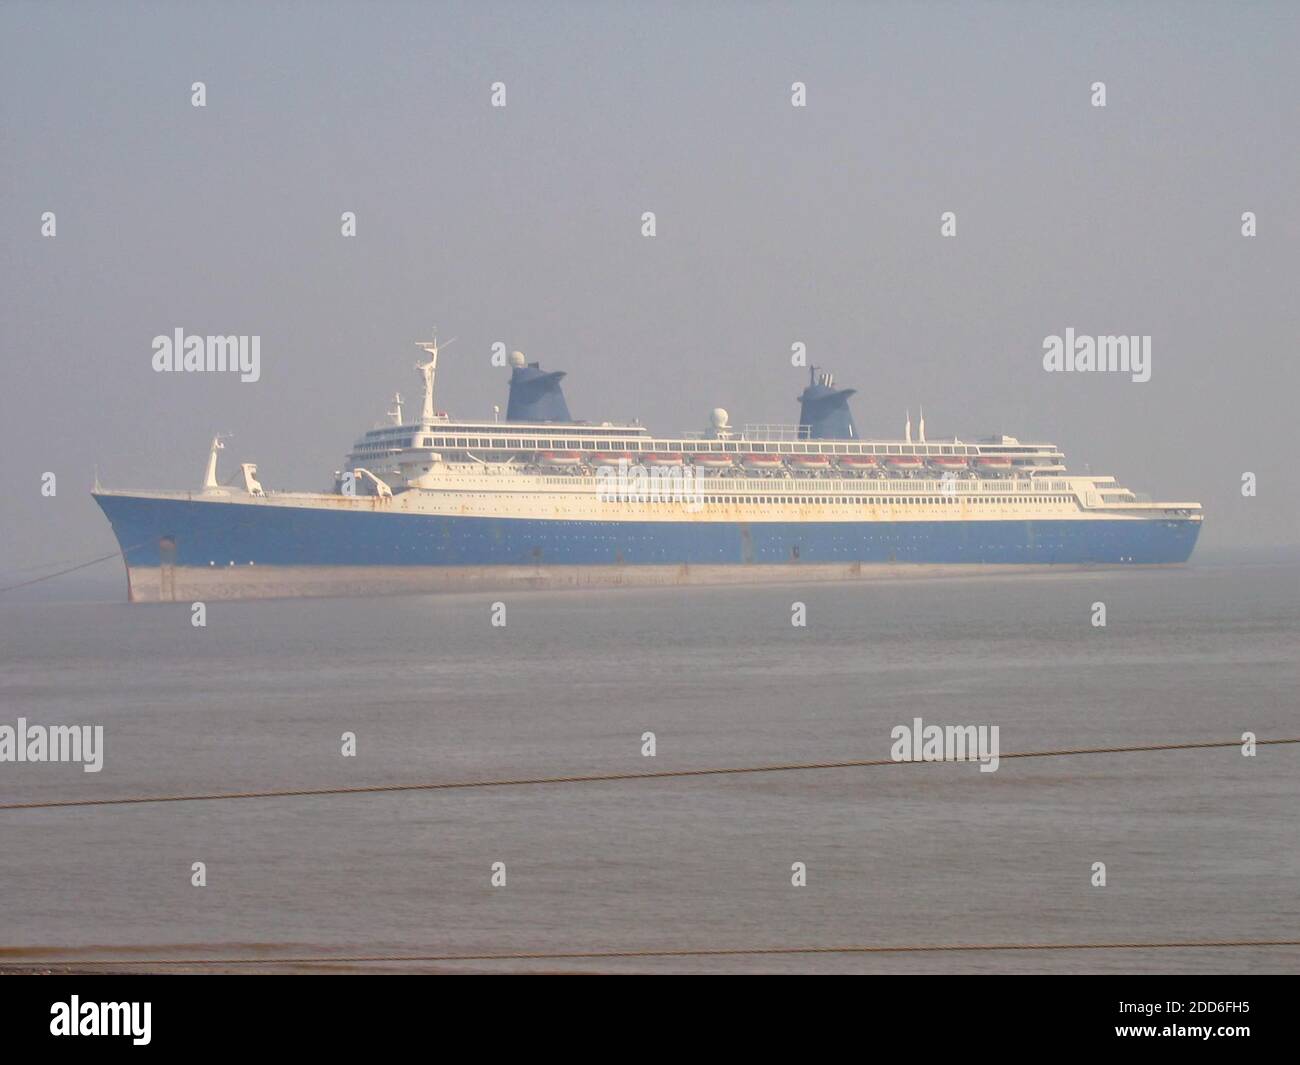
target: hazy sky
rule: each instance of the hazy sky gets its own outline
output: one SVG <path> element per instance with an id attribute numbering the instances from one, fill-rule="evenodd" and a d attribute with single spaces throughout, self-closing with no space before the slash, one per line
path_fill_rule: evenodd
<path id="1" fill-rule="evenodd" d="M 854 411 L 864 436 L 899 435 L 905 407 L 924 404 L 930 437 L 1004 432 L 1061 445 L 1075 469 L 1114 474 L 1134 489 L 1207 506 L 1206 549 L 1300 543 L 1294 472 L 1300 294 L 1300 4 L 613 4 L 8 4 L 0 5 L 0 217 L 3 221 L 0 571 L 114 550 L 109 527 L 87 494 L 94 466 L 110 487 L 197 487 L 213 431 L 233 432 L 222 475 L 254 460 L 268 488 L 325 488 L 354 437 L 381 417 L 394 390 L 418 399 L 414 342 L 433 326 L 458 339 L 441 360 L 438 405 L 462 416 L 489 416 L 508 374 L 488 362 L 496 340 L 568 375 L 568 404 L 578 419 L 639 418 L 661 434 L 703 427 L 711 407 L 725 405 L 735 422 L 794 421 L 805 374 L 789 365 L 794 341 L 858 392 Z M 151 339 L 179 327 L 193 333 L 261 335 L 262 380 L 153 372 Z M 1071 327 L 1081 334 L 1151 334 L 1152 380 L 1043 372 L 1043 338 Z M 1242 472 L 1258 474 L 1258 497 L 1241 498 Z M 940 237 L 941 212 L 957 212 L 957 236 Z M 340 236 L 343 211 L 357 212 L 358 236 Z M 792 82 L 807 83 L 807 108 L 791 107 Z M 490 107 L 490 85 L 506 83 L 507 107 Z M 1241 236 L 1242 212 L 1257 213 L 1258 236 Z M 207 107 L 191 107 L 192 82 L 206 82 Z M 1107 107 L 1090 106 L 1092 82 L 1106 83 Z M 656 212 L 657 236 L 641 236 L 641 212 Z M 41 497 L 43 472 L 58 474 L 58 495 Z M 40 235 L 44 211 L 56 212 L 57 237 Z"/>

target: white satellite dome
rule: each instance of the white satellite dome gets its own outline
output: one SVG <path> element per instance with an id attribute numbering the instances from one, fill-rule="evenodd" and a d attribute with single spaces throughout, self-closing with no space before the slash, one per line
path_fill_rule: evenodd
<path id="1" fill-rule="evenodd" d="M 526 365 L 526 357 L 522 352 L 516 350 L 511 353 L 509 360 L 512 367 L 517 368 L 524 368 Z"/>
<path id="2" fill-rule="evenodd" d="M 715 429 L 724 429 L 728 427 L 729 417 L 729 413 L 722 407 L 712 409 L 711 416 L 711 423 Z"/>

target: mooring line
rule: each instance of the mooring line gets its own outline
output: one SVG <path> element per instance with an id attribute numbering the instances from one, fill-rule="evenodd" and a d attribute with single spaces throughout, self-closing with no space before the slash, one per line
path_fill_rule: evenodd
<path id="1" fill-rule="evenodd" d="M 1007 951 L 1028 952 L 1118 950 L 1212 949 L 1300 947 L 1300 940 L 1200 940 L 1139 942 L 858 945 L 734 948 L 679 948 L 588 951 L 535 951 L 486 954 L 399 954 L 237 957 L 233 958 L 130 958 L 96 959 L 45 957 L 13 958 L 0 962 L 0 968 L 39 965 L 113 965 L 117 966 L 208 965 L 272 965 L 487 962 L 608 960 L 658 958 L 701 958 L 754 956 L 903 954 Z"/>
<path id="2" fill-rule="evenodd" d="M 733 775 L 929 764 L 971 764 L 954 760 L 918 761 L 896 761 L 892 759 L 872 759 L 636 772 L 433 782 L 408 784 L 344 786 L 325 788 L 278 789 L 249 791 L 139 796 L 7 803 L 0 804 L 0 811 L 228 800 L 354 795 L 571 784 L 602 783 Z M 1000 754 L 1000 759 L 1020 759 L 1240 747 L 1243 741 L 1230 740 L 1146 745 L 1075 748 Z M 1300 744 L 1298 737 L 1255 740 L 1256 746 Z"/>
<path id="3" fill-rule="evenodd" d="M 0 594 L 29 586 L 89 567 L 119 557 L 125 559 L 129 553 L 154 541 L 147 540 L 117 551 L 82 562 L 65 569 L 19 583 L 0 588 Z M 57 565 L 62 563 L 50 563 L 49 565 Z M 39 566 L 25 568 L 44 568 Z"/>
<path id="4" fill-rule="evenodd" d="M 29 586 L 89 567 L 111 559 L 121 557 L 121 551 L 116 551 L 110 554 L 98 557 L 63 570 L 4 587 L 0 587 L 0 594 Z"/>

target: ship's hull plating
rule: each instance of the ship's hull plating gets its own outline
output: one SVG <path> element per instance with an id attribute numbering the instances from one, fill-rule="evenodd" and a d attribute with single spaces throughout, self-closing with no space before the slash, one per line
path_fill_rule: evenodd
<path id="1" fill-rule="evenodd" d="M 548 587 L 853 578 L 897 571 L 900 565 L 939 567 L 1019 567 L 1178 563 L 1188 560 L 1201 525 L 1193 519 L 1103 519 L 884 521 L 617 521 L 511 518 L 405 513 L 110 494 L 96 495 L 124 552 L 132 600 L 355 594 L 520 585 Z"/>

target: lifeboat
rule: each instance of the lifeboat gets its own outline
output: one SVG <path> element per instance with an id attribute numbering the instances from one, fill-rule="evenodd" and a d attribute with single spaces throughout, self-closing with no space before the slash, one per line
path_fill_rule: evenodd
<path id="1" fill-rule="evenodd" d="M 931 464 L 937 468 L 943 470 L 963 470 L 967 468 L 967 462 L 964 458 L 952 456 L 939 456 L 930 458 Z"/>
<path id="2" fill-rule="evenodd" d="M 642 456 L 643 465 L 652 466 L 682 466 L 684 463 L 683 455 L 676 453 L 653 453 Z"/>
<path id="3" fill-rule="evenodd" d="M 596 466 L 614 466 L 621 462 L 628 462 L 629 464 L 635 461 L 630 453 L 595 453 L 588 457 L 589 464 Z"/>
<path id="4" fill-rule="evenodd" d="M 830 468 L 830 457 L 825 455 L 799 455 L 790 457 L 790 463 L 793 468 L 805 470 L 824 470 Z"/>
<path id="5" fill-rule="evenodd" d="M 567 451 L 559 452 L 542 452 L 539 459 L 543 465 L 561 467 L 572 467 L 577 466 L 582 462 L 579 452 Z"/>
<path id="6" fill-rule="evenodd" d="M 754 454 L 749 454 L 742 457 L 743 466 L 753 469 L 780 469 L 783 465 L 780 455 Z"/>
<path id="7" fill-rule="evenodd" d="M 734 463 L 734 457 L 726 454 L 710 453 L 696 453 L 691 456 L 694 466 L 709 468 L 722 468 L 731 467 Z"/>
<path id="8" fill-rule="evenodd" d="M 892 469 L 901 470 L 918 470 L 923 468 L 924 464 L 921 458 L 914 456 L 891 456 L 884 459 L 886 465 Z"/>
<path id="9" fill-rule="evenodd" d="M 845 469 L 869 469 L 878 467 L 879 463 L 875 457 L 858 455 L 843 455 L 836 458 L 837 465 Z"/>
<path id="10" fill-rule="evenodd" d="M 1012 461 L 1009 457 L 995 456 L 985 456 L 974 459 L 974 464 L 978 469 L 995 470 L 1006 470 L 1012 468 Z"/>

